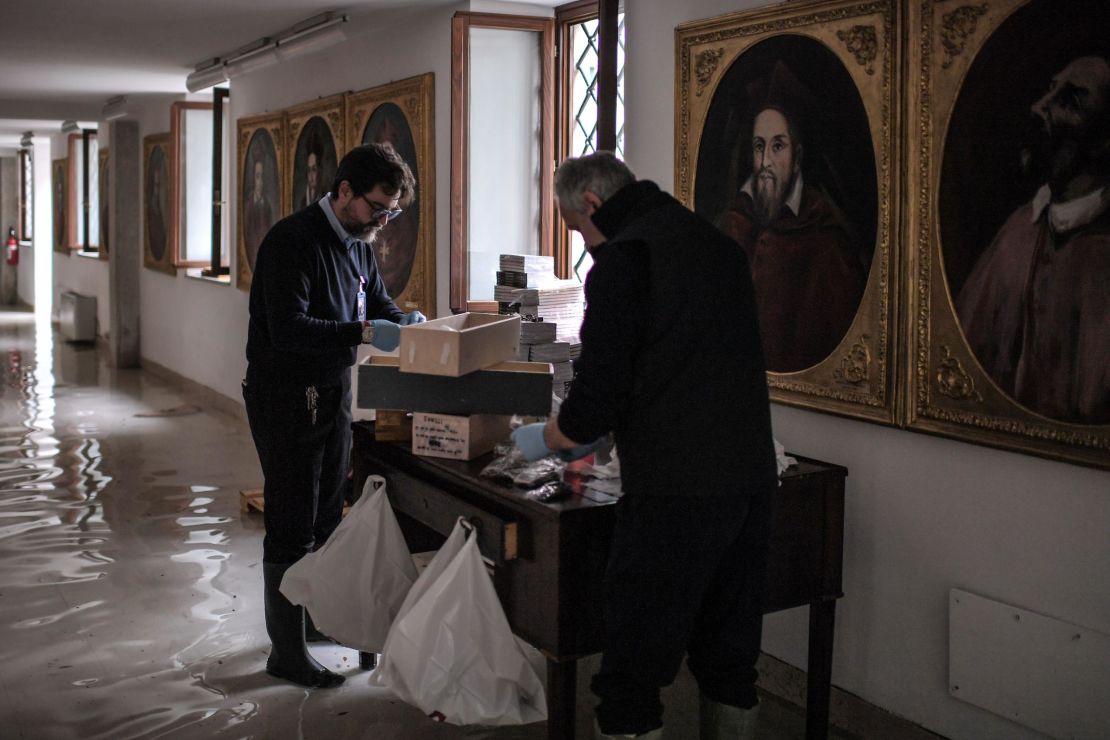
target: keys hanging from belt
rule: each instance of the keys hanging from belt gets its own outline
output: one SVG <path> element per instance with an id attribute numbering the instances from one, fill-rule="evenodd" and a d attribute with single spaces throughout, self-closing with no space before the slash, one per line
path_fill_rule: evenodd
<path id="1" fill-rule="evenodd" d="M 311 385 L 306 387 L 306 408 L 311 414 L 311 424 L 315 426 L 317 417 L 318 401 L 319 395 L 315 386 Z"/>

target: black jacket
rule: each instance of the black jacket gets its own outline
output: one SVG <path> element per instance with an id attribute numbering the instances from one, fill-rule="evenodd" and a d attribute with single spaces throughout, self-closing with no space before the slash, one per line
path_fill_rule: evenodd
<path id="1" fill-rule="evenodd" d="M 592 219 L 609 241 L 594 249 L 594 262 L 585 285 L 587 307 L 582 330 L 582 352 L 575 378 L 558 417 L 561 431 L 576 442 L 588 442 L 609 431 L 615 432 L 624 490 L 633 495 L 725 496 L 775 484 L 776 474 L 765 369 L 751 278 L 746 257 L 733 241 L 649 181 L 641 181 L 625 187 L 602 205 Z"/>
<path id="2" fill-rule="evenodd" d="M 355 361 L 357 345 L 361 342 L 361 325 L 357 318 L 357 296 L 360 275 L 367 279 L 367 319 L 383 318 L 399 322 L 403 314 L 386 292 L 377 269 L 373 248 L 361 243 L 348 250 L 329 223 L 321 206 L 314 204 L 274 224 L 260 245 L 253 275 L 249 303 L 250 316 L 247 342 L 248 382 L 297 385 L 338 385 Z"/>

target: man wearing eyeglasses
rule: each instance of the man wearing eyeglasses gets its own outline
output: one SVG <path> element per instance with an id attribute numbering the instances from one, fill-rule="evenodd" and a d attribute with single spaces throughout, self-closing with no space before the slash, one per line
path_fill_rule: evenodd
<path id="1" fill-rule="evenodd" d="M 304 608 L 291 604 L 278 590 L 286 570 L 306 554 L 322 547 L 340 521 L 351 442 L 351 370 L 360 342 L 390 352 L 399 345 L 399 326 L 425 321 L 423 313 L 401 311 L 385 290 L 371 247 L 376 237 L 413 197 L 415 182 L 410 169 L 390 144 L 369 144 L 350 151 L 339 164 L 330 194 L 273 225 L 259 247 L 250 293 L 247 353 L 248 367 L 243 390 L 248 419 L 264 475 L 264 522 L 263 561 L 266 627 L 273 646 L 265 669 L 272 675 L 303 686 L 325 688 L 338 686 L 345 679 L 316 662 L 305 647 L 306 619 Z"/>

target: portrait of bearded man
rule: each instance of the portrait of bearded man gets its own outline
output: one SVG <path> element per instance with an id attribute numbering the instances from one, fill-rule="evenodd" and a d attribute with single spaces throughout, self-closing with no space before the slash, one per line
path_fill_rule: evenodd
<path id="1" fill-rule="evenodd" d="M 749 88 L 751 168 L 729 207 L 717 220 L 717 226 L 739 244 L 749 256 L 768 371 L 793 372 L 812 367 L 830 355 L 847 333 L 862 299 L 866 278 L 855 233 L 832 198 L 821 189 L 806 182 L 803 172 L 806 151 L 802 127 L 807 113 L 815 105 L 812 95 L 781 60 L 774 65 L 770 78 Z"/>
<path id="2" fill-rule="evenodd" d="M 1028 111 L 1035 133 L 1022 152 L 1023 165 L 1040 183 L 1030 199 L 1013 211 L 972 267 L 954 302 L 966 340 L 981 366 L 1002 391 L 1027 408 L 1055 420 L 1085 424 L 1110 424 L 1110 186 L 1110 63 L 1104 55 L 1077 56 L 1053 74 L 1043 95 L 1033 101 Z"/>

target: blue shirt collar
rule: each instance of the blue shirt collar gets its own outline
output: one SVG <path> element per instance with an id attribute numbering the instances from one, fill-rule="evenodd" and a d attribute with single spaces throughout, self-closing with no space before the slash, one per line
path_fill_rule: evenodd
<path id="1" fill-rule="evenodd" d="M 340 240 L 348 250 L 352 247 L 363 242 L 349 234 L 341 224 L 335 214 L 331 204 L 331 194 L 327 192 L 317 203 L 322 209 L 329 223 Z"/>

